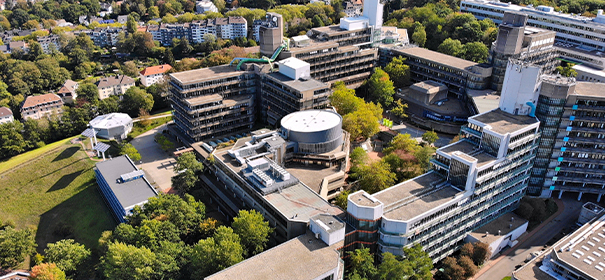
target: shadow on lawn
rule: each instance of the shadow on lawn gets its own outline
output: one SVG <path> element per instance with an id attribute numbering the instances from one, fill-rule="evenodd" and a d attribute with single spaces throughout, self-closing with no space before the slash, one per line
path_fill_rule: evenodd
<path id="1" fill-rule="evenodd" d="M 57 156 L 52 162 L 56 162 L 61 160 L 69 158 L 75 154 L 81 148 L 78 146 L 73 146 L 75 147 L 71 147 L 64 150 L 58 155 Z"/>
<path id="2" fill-rule="evenodd" d="M 67 174 L 61 177 L 51 188 L 47 190 L 47 193 L 63 189 L 65 188 L 80 175 L 84 172 L 85 172 L 85 168 L 81 170 L 77 171 L 70 174 Z"/>

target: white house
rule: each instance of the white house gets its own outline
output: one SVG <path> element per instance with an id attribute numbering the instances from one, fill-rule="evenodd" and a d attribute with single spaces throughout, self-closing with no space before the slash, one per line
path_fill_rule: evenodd
<path id="1" fill-rule="evenodd" d="M 72 80 L 68 79 L 67 79 L 64 84 L 59 90 L 57 93 L 64 103 L 68 103 L 73 104 L 77 96 L 76 91 L 79 85 L 78 83 Z"/>
<path id="2" fill-rule="evenodd" d="M 219 12 L 217 7 L 214 5 L 212 1 L 200 1 L 196 3 L 196 13 L 198 14 L 202 14 L 206 12 Z"/>
<path id="3" fill-rule="evenodd" d="M 112 95 L 116 95 L 120 96 L 124 94 L 129 88 L 135 85 L 135 80 L 125 75 L 118 75 L 116 76 L 106 77 L 99 80 L 96 84 L 98 88 L 99 96 L 100 99 L 104 99 Z"/>
<path id="4" fill-rule="evenodd" d="M 0 107 L 0 124 L 6 123 L 14 121 L 14 118 L 12 112 L 9 108 L 5 107 Z"/>
<path id="5" fill-rule="evenodd" d="M 172 69 L 172 67 L 168 64 L 163 64 L 165 65 L 160 65 L 156 66 L 148 67 L 139 73 L 140 80 L 143 85 L 147 87 L 159 82 L 164 81 L 166 72 Z"/>
<path id="6" fill-rule="evenodd" d="M 113 113 L 109 114 L 98 116 L 89 122 L 90 127 L 94 129 L 98 133 L 97 136 L 101 138 L 112 140 L 119 138 L 120 139 L 125 139 L 132 129 L 133 125 L 133 121 L 131 117 L 127 114 L 123 113 Z"/>

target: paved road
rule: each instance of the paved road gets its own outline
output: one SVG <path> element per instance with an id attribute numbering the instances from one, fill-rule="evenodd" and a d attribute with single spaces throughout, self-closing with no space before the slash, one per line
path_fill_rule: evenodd
<path id="1" fill-rule="evenodd" d="M 557 235 L 560 231 L 576 224 L 580 211 L 581 205 L 587 201 L 577 201 L 577 195 L 564 196 L 561 198 L 565 206 L 564 212 L 548 224 L 544 226 L 541 230 L 526 240 L 513 251 L 508 254 L 502 259 L 495 264 L 487 271 L 475 280 L 499 280 L 506 276 L 511 276 L 513 271 L 517 265 L 523 264 L 529 254 L 533 252 L 542 250 L 547 242 Z"/>
<path id="2" fill-rule="evenodd" d="M 426 131 L 425 129 L 419 128 L 407 123 L 403 123 L 398 124 L 394 124 L 392 130 L 398 131 L 400 133 L 405 134 L 405 133 L 409 134 L 419 142 L 422 142 L 422 136 Z M 436 147 L 442 147 L 448 144 L 452 140 L 453 136 L 444 134 L 438 133 L 439 138 L 435 144 Z"/>
<path id="3" fill-rule="evenodd" d="M 142 134 L 133 139 L 130 143 L 138 150 L 142 157 L 141 162 L 143 163 L 137 163 L 138 167 L 144 170 L 147 174 L 151 182 L 154 182 L 156 187 L 166 193 L 171 187 L 171 178 L 175 175 L 173 170 L 176 160 L 161 149 L 159 144 L 154 141 L 154 135 L 167 127 L 163 125 Z"/>

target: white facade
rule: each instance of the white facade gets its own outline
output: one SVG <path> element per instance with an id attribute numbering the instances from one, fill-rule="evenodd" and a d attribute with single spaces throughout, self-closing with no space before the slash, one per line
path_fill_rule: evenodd
<path id="1" fill-rule="evenodd" d="M 204 43 L 204 35 L 208 34 L 212 34 L 218 39 L 234 39 L 240 37 L 247 38 L 247 32 L 248 32 L 246 19 L 242 17 L 230 17 L 226 18 L 220 18 L 196 21 L 192 22 L 190 25 L 191 39 L 192 43 Z"/>
<path id="2" fill-rule="evenodd" d="M 582 65 L 577 65 L 573 66 L 573 68 L 577 73 L 576 79 L 579 81 L 596 82 L 601 83 L 605 83 L 605 71 L 596 69 Z"/>
<path id="3" fill-rule="evenodd" d="M 9 108 L 5 107 L 0 107 L 0 124 L 2 124 L 14 121 L 14 118 L 12 112 Z"/>
<path id="4" fill-rule="evenodd" d="M 142 84 L 146 87 L 148 87 L 154 84 L 165 80 L 165 75 L 162 73 L 157 73 L 159 74 L 154 74 L 146 76 L 144 76 L 141 74 L 139 74 L 139 77 Z"/>
<path id="5" fill-rule="evenodd" d="M 294 80 L 298 80 L 300 78 L 310 78 L 310 64 L 308 63 L 293 57 L 282 60 L 279 63 L 279 72 L 285 75 Z"/>
<path id="6" fill-rule="evenodd" d="M 131 131 L 133 127 L 133 122 L 132 118 L 128 115 L 123 113 L 113 113 L 105 115 L 99 116 L 95 118 L 89 122 L 90 127 L 94 129 L 97 133 L 97 137 L 112 140 L 117 138 L 121 139 L 125 139 Z"/>
<path id="7" fill-rule="evenodd" d="M 117 76 L 102 78 L 97 84 L 99 95 L 100 100 L 110 97 L 108 96 L 116 95 L 120 96 L 126 93 L 129 88 L 135 85 L 135 83 L 133 79 L 129 77 L 122 75 Z"/>
<path id="8" fill-rule="evenodd" d="M 504 248 L 508 247 L 512 247 L 518 243 L 517 239 L 524 233 L 527 231 L 528 222 L 527 221 L 512 231 L 507 234 L 502 235 L 498 235 L 490 240 L 489 245 L 491 253 L 489 257 L 490 259 L 500 253 Z M 483 240 L 475 234 L 469 234 L 465 240 L 467 242 L 473 243 L 478 242 L 482 242 Z M 489 233 L 489 232 L 484 234 L 493 236 L 497 233 Z"/>
<path id="9" fill-rule="evenodd" d="M 382 27 L 383 19 L 383 9 L 384 5 L 382 4 L 380 0 L 364 0 L 363 7 L 363 16 L 369 19 L 369 24 L 376 29 L 380 29 Z"/>
<path id="10" fill-rule="evenodd" d="M 366 17 L 354 17 L 352 18 L 341 18 L 340 21 L 340 28 L 346 30 L 355 30 L 364 29 L 368 27 L 370 23 L 370 20 Z"/>
<path id="11" fill-rule="evenodd" d="M 541 68 L 537 66 L 526 65 L 522 63 L 509 61 L 506 69 L 500 102 L 500 107 L 502 110 L 514 115 L 518 114 L 527 115 L 531 107 L 525 104 L 528 102 L 537 103 L 539 86 L 539 82 L 541 74 Z"/>

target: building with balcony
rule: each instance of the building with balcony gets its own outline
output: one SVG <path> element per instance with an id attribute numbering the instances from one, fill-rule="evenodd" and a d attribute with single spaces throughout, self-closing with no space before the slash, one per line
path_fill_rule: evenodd
<path id="1" fill-rule="evenodd" d="M 351 251 L 362 246 L 369 247 L 376 253 L 390 252 L 396 255 L 403 255 L 403 248 L 420 244 L 435 263 L 459 249 L 466 237 L 474 231 L 515 209 L 525 193 L 539 137 L 539 121 L 526 110 L 515 115 L 510 107 L 506 111 L 501 108 L 470 117 L 467 125 L 461 129 L 462 140 L 438 149 L 434 158 L 430 160 L 432 170 L 425 174 L 371 195 L 362 190 L 350 195 L 348 199 L 346 222 L 356 229 L 345 238 L 345 251 Z"/>
<path id="2" fill-rule="evenodd" d="M 42 94 L 44 95 L 29 96 L 26 98 L 21 107 L 21 114 L 23 120 L 32 119 L 36 120 L 45 117 L 49 117 L 54 114 L 58 115 L 62 113 L 62 108 L 64 104 L 62 100 L 58 95 L 54 94 Z"/>
<path id="3" fill-rule="evenodd" d="M 232 147 L 218 148 L 211 152 L 216 162 L 208 166 L 212 174 L 202 178 L 210 194 L 222 205 L 221 211 L 233 216 L 241 209 L 254 209 L 260 212 L 275 230 L 274 241 L 278 244 L 304 234 L 309 220 L 318 214 L 341 215 L 343 211 L 332 205 L 315 190 L 313 184 L 324 179 L 329 187 L 330 175 L 340 173 L 346 165 L 346 157 L 345 150 L 348 146 L 348 135 L 340 130 L 340 136 L 336 132 L 340 126 L 332 126 L 326 131 L 306 132 L 290 131 L 290 138 L 284 138 L 282 132 L 264 130 L 252 132 L 252 136 L 239 139 Z M 329 119 L 339 116 L 333 112 L 325 111 L 322 115 Z M 335 137 L 336 141 L 326 141 L 332 139 L 321 139 L 321 135 L 328 137 Z M 306 140 L 313 140 L 317 143 L 302 142 Z M 344 172 L 340 178 L 344 179 Z M 325 140 L 327 144 L 321 145 Z"/>
<path id="4" fill-rule="evenodd" d="M 527 26 L 527 15 L 522 13 L 514 12 L 505 12 L 501 24 L 499 25 L 498 36 L 490 51 L 492 68 L 491 89 L 501 92 L 503 86 L 505 73 L 509 59 L 514 59 L 541 66 L 543 74 L 551 74 L 559 63 L 558 54 L 554 46 L 556 32 L 538 28 Z"/>
<path id="5" fill-rule="evenodd" d="M 139 73 L 139 77 L 142 84 L 146 87 L 148 87 L 156 83 L 160 83 L 165 81 L 166 72 L 171 70 L 173 68 L 168 64 L 164 64 L 162 65 L 152 66 L 146 68 Z"/>
<path id="6" fill-rule="evenodd" d="M 145 173 L 137 167 L 127 155 L 123 155 L 108 160 L 97 163 L 94 169 L 97 183 L 102 194 L 109 206 L 117 221 L 121 223 L 126 221 L 125 217 L 131 214 L 135 206 L 143 206 L 150 198 L 158 195 L 157 191 L 150 184 L 145 177 Z"/>
<path id="7" fill-rule="evenodd" d="M 77 97 L 76 91 L 79 85 L 78 83 L 72 80 L 68 79 L 67 79 L 61 88 L 57 91 L 57 95 L 59 95 L 65 104 L 73 104 Z"/>
<path id="8" fill-rule="evenodd" d="M 135 81 L 131 77 L 124 75 L 117 75 L 115 76 L 105 77 L 100 79 L 96 84 L 98 88 L 99 95 L 99 99 L 104 99 L 110 96 L 114 95 L 121 96 L 126 93 L 129 88 L 135 85 Z"/>
<path id="9" fill-rule="evenodd" d="M 533 5 L 521 6 L 504 2 L 476 0 L 462 0 L 460 6 L 460 11 L 470 13 L 480 20 L 486 18 L 493 20 L 497 24 L 502 24 L 505 12 L 513 12 L 526 14 L 528 16 L 527 25 L 556 32 L 555 44 L 560 56 L 564 59 L 589 65 L 601 69 L 605 68 L 605 16 L 600 9 L 596 18 L 591 18 L 578 15 L 556 12 L 553 7 L 543 6 L 534 7 Z"/>

